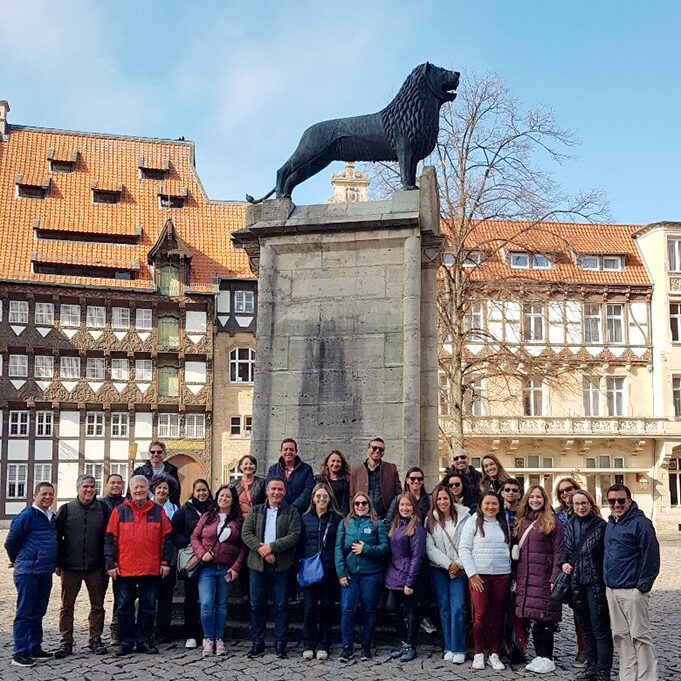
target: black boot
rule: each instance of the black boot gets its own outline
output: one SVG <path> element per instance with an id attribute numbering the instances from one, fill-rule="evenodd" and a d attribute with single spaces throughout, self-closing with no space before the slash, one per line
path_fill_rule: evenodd
<path id="1" fill-rule="evenodd" d="M 611 681 L 611 670 L 609 669 L 602 668 L 597 671 L 597 678 L 596 676 L 597 681 Z"/>
<path id="2" fill-rule="evenodd" d="M 597 671 L 595 665 L 588 660 L 583 668 L 579 669 L 575 676 L 575 681 L 597 681 Z"/>

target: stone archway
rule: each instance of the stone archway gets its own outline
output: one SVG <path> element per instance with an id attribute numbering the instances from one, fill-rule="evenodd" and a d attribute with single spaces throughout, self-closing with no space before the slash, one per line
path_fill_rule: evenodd
<path id="1" fill-rule="evenodd" d="M 179 454 L 170 457 L 168 461 L 177 467 L 181 486 L 181 492 L 180 503 L 182 504 L 191 496 L 192 484 L 197 478 L 207 478 L 206 474 L 201 463 L 189 456 L 184 454 Z"/>

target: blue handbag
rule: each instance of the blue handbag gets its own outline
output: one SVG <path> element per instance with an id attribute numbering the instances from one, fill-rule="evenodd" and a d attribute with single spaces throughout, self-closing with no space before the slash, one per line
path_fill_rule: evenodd
<path id="1" fill-rule="evenodd" d="M 324 547 L 330 523 L 329 521 L 326 527 L 321 544 L 320 551 L 307 558 L 302 558 L 298 573 L 297 579 L 299 587 L 307 587 L 318 583 L 322 581 L 324 574 L 321 558 L 321 551 Z"/>

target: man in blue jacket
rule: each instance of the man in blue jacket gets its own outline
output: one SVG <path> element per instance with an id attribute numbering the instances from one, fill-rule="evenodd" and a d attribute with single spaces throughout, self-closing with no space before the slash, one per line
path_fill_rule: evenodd
<path id="1" fill-rule="evenodd" d="M 299 455 L 296 441 L 291 438 L 286 438 L 281 443 L 279 460 L 268 469 L 267 480 L 274 478 L 284 478 L 286 485 L 286 494 L 284 502 L 296 508 L 301 515 L 310 507 L 311 495 L 314 484 L 314 474 L 310 465 L 303 462 Z"/>
<path id="2" fill-rule="evenodd" d="M 618 652 L 620 667 L 620 681 L 657 681 L 657 660 L 652 639 L 648 607 L 649 593 L 659 572 L 660 564 L 659 544 L 652 524 L 632 499 L 629 488 L 621 484 L 614 484 L 607 491 L 607 500 L 612 510 L 605 532 L 604 578 L 614 644 Z"/>
<path id="3" fill-rule="evenodd" d="M 13 628 L 14 646 L 12 665 L 26 667 L 34 666 L 36 660 L 46 660 L 53 656 L 42 649 L 43 632 L 42 620 L 46 612 L 57 558 L 57 537 L 55 516 L 51 509 L 54 498 L 54 487 L 49 482 L 39 482 L 35 489 L 32 506 L 26 508 L 13 520 L 4 546 L 9 556 L 10 566 L 14 568 L 14 580 L 18 595 L 16 611 Z"/>

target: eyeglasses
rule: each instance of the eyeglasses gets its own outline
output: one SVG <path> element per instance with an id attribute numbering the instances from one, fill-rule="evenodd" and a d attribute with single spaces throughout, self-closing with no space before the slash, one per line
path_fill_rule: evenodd
<path id="1" fill-rule="evenodd" d="M 361 507 L 368 506 L 368 501 L 355 501 L 354 504 L 355 507 Z"/>
<path id="2" fill-rule="evenodd" d="M 416 477 L 410 476 L 408 479 L 409 481 L 414 482 L 423 482 L 425 478 L 421 477 Z"/>
<path id="3" fill-rule="evenodd" d="M 610 506 L 619 505 L 625 505 L 627 498 L 625 497 L 621 498 L 617 497 L 619 498 L 608 498 L 608 503 Z"/>
<path id="4" fill-rule="evenodd" d="M 456 461 L 465 460 L 468 458 L 467 455 L 458 455 L 460 456 L 455 456 L 453 457 L 453 461 Z"/>
<path id="5" fill-rule="evenodd" d="M 371 445 L 370 448 L 373 451 L 383 452 L 385 451 L 385 447 L 381 446 L 377 446 Z"/>
<path id="6" fill-rule="evenodd" d="M 570 487 L 566 487 L 559 490 L 559 492 L 561 495 L 566 493 L 571 492 L 575 490 L 574 486 L 568 486 Z"/>
<path id="7" fill-rule="evenodd" d="M 317 500 L 329 500 L 329 498 L 330 498 L 328 494 L 316 494 L 314 498 Z"/>
<path id="8" fill-rule="evenodd" d="M 519 494 L 519 489 L 515 488 L 504 488 L 503 492 L 510 493 Z"/>
<path id="9" fill-rule="evenodd" d="M 456 482 L 454 483 L 448 483 L 446 486 L 449 488 L 457 487 L 457 488 L 462 486 L 462 483 L 460 482 Z"/>
<path id="10" fill-rule="evenodd" d="M 163 450 L 149 450 L 149 453 L 152 454 L 163 454 Z"/>

